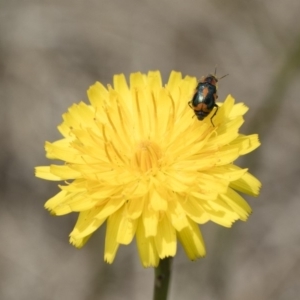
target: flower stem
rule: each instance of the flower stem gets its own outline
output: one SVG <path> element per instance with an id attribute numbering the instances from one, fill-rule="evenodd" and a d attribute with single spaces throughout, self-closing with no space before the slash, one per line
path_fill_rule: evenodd
<path id="1" fill-rule="evenodd" d="M 167 258 L 160 260 L 159 264 L 155 269 L 155 274 L 154 291 L 154 295 L 153 300 L 166 300 L 168 295 L 168 290 L 171 272 L 171 269 L 172 257 L 167 257 Z"/>

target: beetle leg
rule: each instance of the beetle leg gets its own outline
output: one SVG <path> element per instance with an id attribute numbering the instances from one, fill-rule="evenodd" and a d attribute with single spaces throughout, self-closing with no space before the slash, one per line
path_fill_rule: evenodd
<path id="1" fill-rule="evenodd" d="M 217 104 L 214 104 L 214 107 L 216 107 L 216 109 L 214 113 L 211 118 L 211 122 L 213 126 L 214 127 L 215 127 L 212 120 L 216 114 L 218 110 L 218 108 L 219 108 Z"/>

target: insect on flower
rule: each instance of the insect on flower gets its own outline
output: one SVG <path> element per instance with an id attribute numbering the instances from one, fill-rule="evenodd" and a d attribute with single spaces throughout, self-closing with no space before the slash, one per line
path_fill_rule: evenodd
<path id="1" fill-rule="evenodd" d="M 219 78 L 216 77 L 216 69 L 214 74 L 209 74 L 206 76 L 202 76 L 198 83 L 197 87 L 196 87 L 194 95 L 191 101 L 188 102 L 189 106 L 193 109 L 196 116 L 198 120 L 203 120 L 212 111 L 215 106 L 217 108 L 211 118 L 211 122 L 214 127 L 212 120 L 216 114 L 218 110 L 218 105 L 215 103 L 218 97 L 217 92 L 217 81 L 223 78 L 229 74 L 227 74 Z"/>
<path id="2" fill-rule="evenodd" d="M 235 103 L 234 97 L 228 96 L 219 108 L 218 115 L 218 126 L 203 126 L 191 118 L 191 110 L 182 99 L 190 99 L 198 82 L 196 78 L 188 76 L 183 78 L 180 72 L 171 72 L 168 82 L 164 85 L 159 71 L 150 71 L 147 75 L 139 72 L 130 74 L 128 82 L 123 74 L 114 75 L 113 84 L 107 88 L 98 81 L 87 90 L 89 103 L 81 102 L 72 105 L 63 115 L 63 122 L 58 127 L 62 136 L 59 140 L 45 144 L 47 158 L 60 161 L 60 163 L 36 167 L 36 176 L 45 180 L 60 181 L 58 193 L 45 202 L 45 207 L 53 215 L 60 216 L 72 213 L 79 214 L 78 219 L 70 235 L 70 243 L 78 248 L 83 247 L 94 233 L 105 224 L 106 229 L 104 251 L 104 260 L 109 263 L 113 262 L 121 245 L 129 245 L 135 239 L 141 263 L 144 267 L 157 266 L 162 259 L 175 256 L 179 242 L 190 260 L 195 260 L 206 255 L 205 244 L 198 224 L 212 222 L 225 227 L 231 227 L 236 220 L 246 221 L 252 209 L 238 192 L 255 196 L 259 194 L 261 183 L 244 168 L 239 167 L 233 163 L 239 156 L 249 153 L 258 147 L 260 143 L 257 135 L 244 135 L 239 133 L 247 107 L 241 103 Z M 208 75 L 201 83 L 202 93 L 207 96 L 216 94 L 216 76 Z M 211 102 L 215 105 L 215 97 Z M 201 93 L 199 86 L 197 93 Z M 203 113 L 198 116 L 204 118 Z"/>

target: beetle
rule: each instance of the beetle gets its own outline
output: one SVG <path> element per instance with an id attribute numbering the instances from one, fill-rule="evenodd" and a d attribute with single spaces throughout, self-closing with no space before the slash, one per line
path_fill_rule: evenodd
<path id="1" fill-rule="evenodd" d="M 220 78 L 216 78 L 216 69 L 214 75 L 210 74 L 201 78 L 198 83 L 193 96 L 192 100 L 187 103 L 193 109 L 196 116 L 198 120 L 203 120 L 213 110 L 214 106 L 216 109 L 214 113 L 211 118 L 211 122 L 214 127 L 213 121 L 212 121 L 217 112 L 219 107 L 216 103 L 218 97 L 217 92 L 217 84 L 218 80 L 228 75 L 228 73 Z"/>

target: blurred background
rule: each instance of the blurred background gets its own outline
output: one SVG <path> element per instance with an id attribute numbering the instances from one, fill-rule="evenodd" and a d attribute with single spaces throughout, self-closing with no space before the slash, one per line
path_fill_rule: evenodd
<path id="1" fill-rule="evenodd" d="M 61 116 L 72 103 L 87 99 L 85 90 L 97 80 L 106 84 L 111 82 L 113 74 L 160 69 L 166 82 L 171 69 L 197 77 L 214 71 L 214 67 L 218 64 L 218 75 L 231 74 L 219 83 L 219 99 L 224 99 L 229 93 L 249 107 L 242 133 L 259 133 L 262 147 L 237 163 L 242 166 L 250 167 L 250 171 L 264 183 L 259 198 L 248 198 L 254 212 L 246 223 L 238 222 L 229 230 L 214 224 L 207 224 L 201 227 L 207 247 L 207 257 L 190 263 L 180 246 L 174 260 L 170 299 L 233 300 L 299 300 L 300 288 L 300 189 L 299 138 L 300 120 L 300 76 L 300 0 L 271 1 L 221 0 L 186 1 L 114 0 L 30 0 L 24 1 L 0 0 L 0 160 L 1 170 L 0 193 L 1 197 L 0 224 L 0 300 L 72 299 L 77 300 L 110 299 L 152 299 L 153 269 L 144 269 L 139 262 L 135 243 L 120 249 L 113 265 L 104 264 L 103 257 L 105 228 L 100 229 L 83 249 L 78 250 L 68 244 L 68 235 L 75 223 L 76 214 L 53 218 L 43 207 L 44 202 L 58 192 L 57 183 L 40 180 L 34 177 L 34 166 L 50 164 L 45 157 L 44 140 L 52 141 L 61 138 L 55 126 L 62 122 Z"/>

